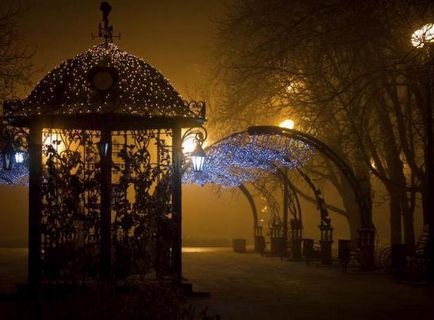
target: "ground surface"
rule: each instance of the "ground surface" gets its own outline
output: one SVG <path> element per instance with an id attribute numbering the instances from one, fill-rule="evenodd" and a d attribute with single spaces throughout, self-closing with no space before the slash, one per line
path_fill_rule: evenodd
<path id="1" fill-rule="evenodd" d="M 207 299 L 192 299 L 193 303 L 201 307 L 208 305 L 213 312 L 221 315 L 223 319 L 395 319 L 434 319 L 434 287 L 418 286 L 400 283 L 382 274 L 376 273 L 363 274 L 357 273 L 344 274 L 336 268 L 329 267 L 307 266 L 303 263 L 283 261 L 278 258 L 262 257 L 256 254 L 236 254 L 227 249 L 187 248 L 184 252 L 184 274 L 194 285 L 194 290 L 211 292 L 211 297 Z M 26 257 L 26 250 L 18 249 L 0 249 L 0 292 L 13 291 L 15 282 L 25 281 Z"/>
<path id="2" fill-rule="evenodd" d="M 212 250 L 208 252 L 193 252 L 184 252 L 184 274 L 194 285 L 195 290 L 202 290 L 211 292 L 211 299 L 199 302 L 209 305 L 212 310 L 217 310 L 224 319 L 379 319 L 434 319 L 434 288 L 402 284 L 382 274 L 344 274 L 336 268 L 312 266 L 307 266 L 303 263 L 283 261 L 278 258 L 262 257 L 256 254 L 238 254 L 221 250 Z"/>

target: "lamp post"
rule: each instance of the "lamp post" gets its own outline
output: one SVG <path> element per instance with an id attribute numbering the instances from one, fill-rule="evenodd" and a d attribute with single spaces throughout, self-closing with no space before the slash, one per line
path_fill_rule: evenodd
<path id="1" fill-rule="evenodd" d="M 433 45 L 434 37 L 434 24 L 426 24 L 412 34 L 411 40 L 413 47 L 420 48 L 427 47 L 428 55 L 428 65 L 426 81 L 427 86 L 426 91 L 425 116 L 425 150 L 424 154 L 425 166 L 425 191 L 423 205 L 429 227 L 428 248 L 429 263 L 428 268 L 428 277 L 434 280 L 434 160 L 433 121 L 432 117 L 433 107 L 433 89 L 434 83 L 433 79 L 434 65 L 434 49 Z"/>

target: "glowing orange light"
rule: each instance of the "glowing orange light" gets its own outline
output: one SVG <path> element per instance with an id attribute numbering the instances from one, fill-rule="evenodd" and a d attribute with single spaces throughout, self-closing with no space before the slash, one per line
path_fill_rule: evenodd
<path id="1" fill-rule="evenodd" d="M 434 41 L 434 24 L 425 24 L 419 29 L 414 32 L 411 37 L 411 41 L 413 46 L 419 48 L 421 48 L 425 46 L 425 44 L 429 43 Z"/>
<path id="2" fill-rule="evenodd" d="M 184 154 L 185 153 L 190 153 L 194 151 L 196 147 L 196 144 L 194 139 L 187 139 L 183 142 L 182 146 Z"/>
<path id="3" fill-rule="evenodd" d="M 294 121 L 289 119 L 282 121 L 279 125 L 279 127 L 290 129 L 294 129 L 295 125 Z"/>

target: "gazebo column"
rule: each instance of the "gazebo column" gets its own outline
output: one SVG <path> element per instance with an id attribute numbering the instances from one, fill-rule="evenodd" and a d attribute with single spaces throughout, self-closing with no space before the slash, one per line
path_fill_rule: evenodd
<path id="1" fill-rule="evenodd" d="M 101 160 L 101 239 L 101 274 L 103 279 L 107 281 L 111 280 L 112 273 L 111 256 L 112 243 L 111 236 L 111 215 L 112 193 L 112 152 L 111 131 L 107 129 L 103 129 L 101 132 L 101 138 L 99 148 Z"/>
<path id="2" fill-rule="evenodd" d="M 30 287 L 38 287 L 40 283 L 42 271 L 41 246 L 41 230 L 42 208 L 42 194 L 41 190 L 42 176 L 42 126 L 35 124 L 30 127 L 29 134 L 29 229 L 28 238 L 29 242 L 28 261 L 28 282 Z"/>
<path id="3" fill-rule="evenodd" d="M 182 194 L 182 182 L 181 178 L 182 162 L 182 148 L 181 129 L 175 126 L 172 130 L 172 159 L 173 163 L 172 188 L 172 203 L 173 209 L 172 216 L 174 227 L 173 241 L 172 254 L 175 282 L 181 285 L 182 279 L 182 204 L 181 200 Z"/>

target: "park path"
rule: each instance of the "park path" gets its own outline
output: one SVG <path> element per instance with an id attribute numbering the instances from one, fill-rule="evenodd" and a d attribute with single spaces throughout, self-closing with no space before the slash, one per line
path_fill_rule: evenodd
<path id="1" fill-rule="evenodd" d="M 209 291 L 212 297 L 190 300 L 200 308 L 208 305 L 212 312 L 221 315 L 223 319 L 263 319 L 270 320 L 289 319 L 344 319 L 348 320 L 395 319 L 427 320 L 434 319 L 434 287 L 414 286 L 398 282 L 385 275 L 377 273 L 355 273 L 344 274 L 334 267 L 307 266 L 301 262 L 291 262 L 271 257 L 262 257 L 255 253 L 237 254 L 226 248 L 184 248 L 184 274 L 194 285 L 195 291 Z M 15 291 L 15 283 L 25 281 L 26 267 L 26 249 L 0 249 L 0 293 Z"/>
<path id="2" fill-rule="evenodd" d="M 375 273 L 342 273 L 338 268 L 316 266 L 312 265 L 308 266 L 301 262 L 291 262 L 271 257 L 262 257 L 254 253 L 238 254 L 226 249 L 195 250 L 191 249 L 184 252 L 184 274 L 194 285 L 195 291 L 208 291 L 212 296 L 208 299 L 192 299 L 200 307 L 207 305 L 225 319 L 350 319 L 434 319 L 434 287 L 418 286 L 401 283 L 383 274 Z"/>

